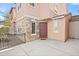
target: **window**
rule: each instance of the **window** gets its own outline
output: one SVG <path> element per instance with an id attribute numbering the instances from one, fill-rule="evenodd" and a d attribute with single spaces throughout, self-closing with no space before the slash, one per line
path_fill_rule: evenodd
<path id="1" fill-rule="evenodd" d="M 59 21 L 61 20 L 53 20 L 53 32 L 58 32 L 59 30 Z"/>
<path id="2" fill-rule="evenodd" d="M 32 22 L 32 34 L 35 34 L 35 22 Z"/>
<path id="3" fill-rule="evenodd" d="M 30 5 L 34 7 L 36 5 L 33 3 L 29 3 Z"/>

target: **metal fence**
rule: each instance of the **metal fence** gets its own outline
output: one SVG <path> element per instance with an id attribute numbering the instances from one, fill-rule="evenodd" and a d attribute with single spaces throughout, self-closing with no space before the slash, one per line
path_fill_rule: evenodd
<path id="1" fill-rule="evenodd" d="M 12 47 L 26 42 L 26 39 L 25 35 L 26 37 L 25 33 L 21 34 L 0 34 L 0 50 L 6 49 Z"/>

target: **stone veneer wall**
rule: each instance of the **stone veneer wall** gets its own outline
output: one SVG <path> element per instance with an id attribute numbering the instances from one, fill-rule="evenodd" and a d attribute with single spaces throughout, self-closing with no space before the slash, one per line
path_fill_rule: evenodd
<path id="1" fill-rule="evenodd" d="M 18 21 L 17 22 L 17 28 L 21 28 L 20 32 L 18 33 L 25 33 L 26 35 L 26 41 L 29 42 L 27 41 L 32 41 L 38 39 L 39 37 L 39 24 L 37 20 L 34 20 L 36 24 L 36 34 L 34 35 L 32 35 L 32 23 L 33 19 L 32 18 L 28 18 L 26 17 Z"/>

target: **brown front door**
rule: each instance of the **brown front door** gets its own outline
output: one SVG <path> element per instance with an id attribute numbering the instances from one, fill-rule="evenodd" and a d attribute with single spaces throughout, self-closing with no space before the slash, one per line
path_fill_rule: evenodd
<path id="1" fill-rule="evenodd" d="M 47 22 L 40 22 L 39 25 L 39 38 L 47 38 Z"/>

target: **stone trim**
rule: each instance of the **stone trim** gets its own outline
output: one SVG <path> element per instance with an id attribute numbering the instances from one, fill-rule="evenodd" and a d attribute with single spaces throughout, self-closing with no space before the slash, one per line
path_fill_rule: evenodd
<path id="1" fill-rule="evenodd" d="M 22 19 L 27 17 L 35 19 L 40 19 L 38 17 L 29 15 L 25 15 L 21 17 L 16 20 L 16 22 L 21 20 Z"/>

